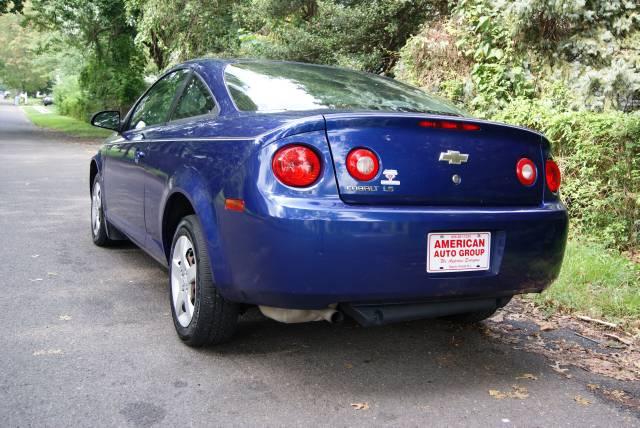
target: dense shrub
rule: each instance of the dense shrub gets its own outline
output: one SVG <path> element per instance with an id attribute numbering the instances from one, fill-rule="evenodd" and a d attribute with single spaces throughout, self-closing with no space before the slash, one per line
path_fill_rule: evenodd
<path id="1" fill-rule="evenodd" d="M 581 0 L 517 0 L 510 2 L 497 2 L 489 0 L 460 0 L 438 24 L 426 23 L 421 32 L 412 37 L 401 51 L 395 74 L 400 78 L 452 99 L 476 116 L 525 126 L 541 131 L 549 138 L 564 173 L 563 198 L 569 208 L 573 234 L 594 239 L 611 248 L 640 250 L 640 112 L 626 113 L 640 108 L 640 58 L 637 47 L 640 42 L 640 8 L 636 2 L 585 2 Z"/>
<path id="2" fill-rule="evenodd" d="M 543 132 L 552 143 L 554 152 L 563 172 L 562 197 L 570 212 L 573 235 L 592 237 L 604 245 L 621 249 L 637 249 L 640 245 L 640 113 L 628 114 L 620 112 L 594 113 L 589 111 L 573 112 L 559 112 L 539 101 L 517 100 L 496 115 L 492 119 L 526 126 Z"/>
<path id="3" fill-rule="evenodd" d="M 74 75 L 70 75 L 57 82 L 53 90 L 54 102 L 57 108 L 59 114 L 70 116 L 78 119 L 88 121 L 92 113 L 100 109 L 100 106 L 94 101 L 90 101 L 81 89 L 78 81 L 78 77 Z"/>

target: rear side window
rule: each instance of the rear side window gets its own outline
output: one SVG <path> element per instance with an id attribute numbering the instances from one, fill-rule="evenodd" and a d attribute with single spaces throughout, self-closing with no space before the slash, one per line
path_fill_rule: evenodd
<path id="1" fill-rule="evenodd" d="M 201 80 L 194 75 L 186 87 L 176 107 L 172 120 L 180 119 L 208 114 L 214 112 L 216 107 L 215 103 L 207 88 Z"/>
<path id="2" fill-rule="evenodd" d="M 188 70 L 178 70 L 164 77 L 160 80 L 152 87 L 138 104 L 132 114 L 129 128 L 141 129 L 153 125 L 166 122 L 174 99 L 177 92 L 188 75 Z"/>

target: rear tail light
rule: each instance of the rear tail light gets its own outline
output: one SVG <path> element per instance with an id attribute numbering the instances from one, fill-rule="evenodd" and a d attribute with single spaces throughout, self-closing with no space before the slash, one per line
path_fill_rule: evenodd
<path id="1" fill-rule="evenodd" d="M 527 158 L 522 158 L 517 162 L 516 169 L 516 173 L 517 177 L 521 184 L 525 186 L 530 186 L 534 184 L 537 178 L 537 172 L 536 167 L 533 161 Z"/>
<path id="2" fill-rule="evenodd" d="M 288 145 L 279 149 L 274 155 L 272 162 L 272 169 L 275 175 L 283 184 L 294 187 L 306 187 L 315 183 L 320 175 L 321 169 L 321 160 L 314 150 L 306 146 L 300 145 Z"/>
<path id="3" fill-rule="evenodd" d="M 351 151 L 346 158 L 347 170 L 352 177 L 359 181 L 368 181 L 374 178 L 378 174 L 379 168 L 379 161 L 377 155 L 371 150 L 362 148 L 358 148 Z"/>
<path id="4" fill-rule="evenodd" d="M 556 162 L 550 159 L 545 162 L 545 170 L 546 182 L 547 186 L 551 192 L 556 193 L 560 187 L 561 183 L 561 173 L 559 168 Z"/>
<path id="5" fill-rule="evenodd" d="M 427 128 L 436 128 L 452 130 L 473 131 L 480 130 L 480 126 L 475 124 L 470 123 L 449 121 L 431 120 L 423 120 L 418 123 L 419 126 Z"/>

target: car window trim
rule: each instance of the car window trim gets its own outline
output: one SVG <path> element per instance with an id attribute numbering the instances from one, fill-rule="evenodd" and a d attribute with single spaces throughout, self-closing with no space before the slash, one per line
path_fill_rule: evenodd
<path id="1" fill-rule="evenodd" d="M 177 97 L 171 110 L 171 114 L 169 116 L 169 121 L 165 123 L 180 123 L 180 122 L 208 116 L 214 118 L 219 116 L 220 110 L 218 102 L 216 98 L 212 92 L 209 86 L 206 82 L 195 70 L 191 69 L 191 73 L 183 86 L 179 97 Z M 178 104 L 184 94 L 188 85 L 194 77 L 195 78 L 199 79 L 214 103 L 214 109 L 212 112 L 199 115 L 184 117 L 186 118 L 174 119 L 173 116 Z"/>
<path id="2" fill-rule="evenodd" d="M 193 71 L 190 67 L 182 67 L 171 69 L 166 72 L 159 77 L 138 99 L 127 115 L 125 119 L 126 126 L 123 128 L 123 132 L 135 130 L 136 129 L 131 128 L 131 121 L 133 114 L 140 103 L 157 84 L 162 80 L 169 75 L 182 70 L 187 70 L 190 76 Z M 142 129 L 146 129 L 155 126 L 163 125 L 167 123 L 167 119 L 172 116 L 168 115 L 163 122 L 158 123 Z M 175 102 L 175 94 L 172 103 L 172 108 Z M 172 112 L 171 108 L 169 112 Z"/>

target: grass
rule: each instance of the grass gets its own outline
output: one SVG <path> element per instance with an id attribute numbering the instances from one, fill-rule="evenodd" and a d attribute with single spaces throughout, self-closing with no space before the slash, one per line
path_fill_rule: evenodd
<path id="1" fill-rule="evenodd" d="M 23 109 L 30 120 L 37 126 L 43 128 L 62 132 L 71 136 L 82 138 L 104 138 L 112 134 L 112 131 L 105 130 L 100 128 L 96 128 L 85 122 L 71 117 L 57 114 L 54 108 L 48 107 L 51 113 L 42 113 L 38 111 L 32 106 L 24 106 Z"/>
<path id="2" fill-rule="evenodd" d="M 540 305 L 548 309 L 580 313 L 588 316 L 616 321 L 625 321 L 638 322 L 640 318 L 640 267 L 623 256 L 592 243 L 582 242 L 573 240 L 568 242 L 564 263 L 559 277 L 549 289 L 540 295 L 533 295 L 533 300 Z"/>

